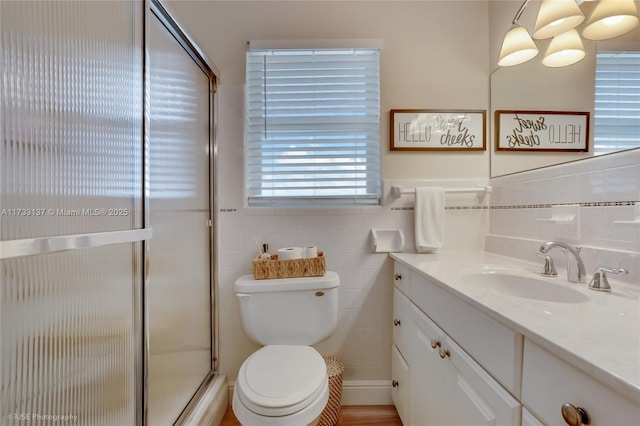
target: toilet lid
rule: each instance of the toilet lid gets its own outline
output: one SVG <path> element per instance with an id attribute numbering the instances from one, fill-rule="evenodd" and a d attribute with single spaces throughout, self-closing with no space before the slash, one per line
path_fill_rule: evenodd
<path id="1" fill-rule="evenodd" d="M 259 414 L 269 416 L 281 416 L 291 414 L 301 410 L 310 404 L 320 395 L 328 380 L 325 363 L 321 355 L 313 348 L 309 346 L 277 345 L 268 345 L 255 352 L 241 366 L 236 385 L 240 399 L 251 410 Z"/>

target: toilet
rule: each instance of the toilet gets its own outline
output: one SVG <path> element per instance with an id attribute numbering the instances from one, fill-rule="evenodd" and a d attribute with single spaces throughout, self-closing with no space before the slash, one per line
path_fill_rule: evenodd
<path id="1" fill-rule="evenodd" d="M 338 320 L 338 291 L 340 284 L 339 276 L 334 271 L 327 271 L 323 277 L 309 277 L 257 280 L 251 275 L 242 276 L 235 281 L 234 287 L 239 303 L 243 326 L 248 336 L 263 347 L 252 354 L 241 365 L 234 388 L 232 403 L 233 412 L 243 426 L 293 426 L 316 425 L 329 397 L 329 389 L 326 365 L 321 355 L 311 346 L 328 338 L 336 328 Z"/>

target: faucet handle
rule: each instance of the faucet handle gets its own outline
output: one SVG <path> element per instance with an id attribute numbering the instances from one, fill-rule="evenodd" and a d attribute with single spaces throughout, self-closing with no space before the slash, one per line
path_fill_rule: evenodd
<path id="1" fill-rule="evenodd" d="M 550 256 L 540 252 L 536 252 L 536 256 L 544 258 L 544 264 L 543 269 L 540 273 L 540 275 L 550 277 L 554 277 L 558 275 L 557 271 L 556 271 L 553 259 Z"/>
<path id="2" fill-rule="evenodd" d="M 626 274 L 629 272 L 623 268 L 615 268 L 604 266 L 600 266 L 594 271 L 594 275 L 588 286 L 590 290 L 609 292 L 611 291 L 611 287 L 608 281 L 606 273 L 619 274 Z"/>

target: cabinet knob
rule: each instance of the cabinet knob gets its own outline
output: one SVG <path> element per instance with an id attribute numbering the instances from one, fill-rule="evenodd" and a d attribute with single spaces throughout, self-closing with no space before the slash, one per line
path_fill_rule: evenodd
<path id="1" fill-rule="evenodd" d="M 400 326 L 401 324 L 401 320 L 398 319 L 394 319 L 393 323 L 395 327 L 396 326 Z"/>
<path id="2" fill-rule="evenodd" d="M 561 409 L 562 415 L 565 421 L 568 425 L 573 426 L 590 425 L 590 417 L 588 413 L 585 409 L 581 407 L 577 407 L 569 403 L 563 404 Z"/>
<path id="3" fill-rule="evenodd" d="M 447 357 L 450 357 L 450 352 L 448 349 L 444 348 L 440 348 L 439 352 L 439 356 L 443 359 Z"/>
<path id="4" fill-rule="evenodd" d="M 392 380 L 392 387 L 396 388 L 397 387 L 399 386 L 399 382 L 396 380 Z"/>
<path id="5" fill-rule="evenodd" d="M 435 349 L 436 347 L 440 347 L 441 346 L 441 342 L 440 341 L 436 339 L 432 339 L 431 342 L 431 347 Z"/>
<path id="6" fill-rule="evenodd" d="M 397 281 L 402 279 L 402 275 L 397 273 L 394 275 L 394 279 Z"/>

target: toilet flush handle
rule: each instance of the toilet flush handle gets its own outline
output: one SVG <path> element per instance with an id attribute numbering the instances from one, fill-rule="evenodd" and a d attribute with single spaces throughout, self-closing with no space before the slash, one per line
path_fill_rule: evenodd
<path id="1" fill-rule="evenodd" d="M 245 293 L 236 293 L 236 295 L 239 299 L 243 299 L 245 298 L 249 299 L 251 298 L 251 294 Z"/>

